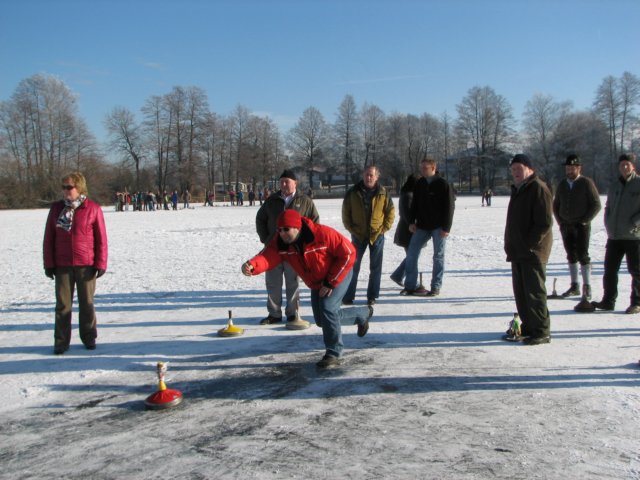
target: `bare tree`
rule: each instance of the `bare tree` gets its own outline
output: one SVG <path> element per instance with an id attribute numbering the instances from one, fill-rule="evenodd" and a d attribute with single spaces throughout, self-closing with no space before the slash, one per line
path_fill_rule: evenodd
<path id="1" fill-rule="evenodd" d="M 572 109 L 572 102 L 556 102 L 551 95 L 536 94 L 526 103 L 523 115 L 523 123 L 524 131 L 529 140 L 527 150 L 532 153 L 541 162 L 545 177 L 550 181 L 554 180 L 558 158 L 568 153 L 559 151 L 556 145 L 557 139 L 557 131 Z"/>
<path id="2" fill-rule="evenodd" d="M 625 140 L 627 130 L 637 124 L 637 120 L 634 115 L 634 110 L 640 101 L 640 77 L 625 71 L 619 81 L 619 92 L 621 99 L 621 112 L 620 135 L 620 151 L 624 151 L 627 147 Z"/>
<path id="3" fill-rule="evenodd" d="M 487 186 L 492 186 L 494 181 L 496 169 L 495 158 L 503 144 L 507 142 L 512 134 L 514 121 L 511 107 L 503 96 L 497 95 L 493 89 L 487 86 L 483 87 L 476 86 L 470 89 L 466 97 L 456 107 L 458 114 L 458 118 L 456 126 L 461 137 L 466 138 L 469 145 L 474 149 L 478 165 L 478 186 L 482 190 Z M 470 181 L 468 190 L 472 191 L 472 182 Z"/>
<path id="4" fill-rule="evenodd" d="M 354 99 L 352 95 L 346 95 L 338 108 L 338 112 L 334 128 L 335 137 L 340 149 L 345 179 L 345 191 L 349 188 L 350 180 L 353 169 L 354 155 L 357 143 L 358 117 L 357 107 Z"/>
<path id="5" fill-rule="evenodd" d="M 171 138 L 171 112 L 167 109 L 163 98 L 159 96 L 152 96 L 147 100 L 142 108 L 142 111 L 145 117 L 143 124 L 145 130 L 147 142 L 147 148 L 152 151 L 157 163 L 156 177 L 158 193 L 162 194 L 166 191 L 169 168 L 169 154 Z"/>
<path id="6" fill-rule="evenodd" d="M 11 201 L 22 206 L 36 206 L 41 199 L 50 199 L 57 195 L 59 178 L 66 170 L 83 168 L 88 161 L 102 161 L 97 150 L 95 139 L 77 113 L 76 97 L 61 80 L 49 75 L 37 74 L 20 82 L 10 100 L 0 103 L 0 144 L 3 149 L 2 158 L 7 158 L 13 168 L 19 189 L 13 193 Z"/>
<path id="7" fill-rule="evenodd" d="M 120 154 L 125 162 L 132 162 L 135 169 L 135 190 L 140 192 L 140 169 L 141 163 L 144 157 L 144 139 L 142 133 L 141 127 L 136 123 L 134 113 L 123 107 L 114 107 L 113 111 L 106 115 L 104 122 L 109 138 L 109 147 Z"/>
<path id="8" fill-rule="evenodd" d="M 306 164 L 309 177 L 309 184 L 313 189 L 313 179 L 315 163 L 318 159 L 320 153 L 328 138 L 328 127 L 322 115 L 318 109 L 314 107 L 308 107 L 303 113 L 301 117 L 295 125 L 289 131 L 287 137 L 288 145 L 294 156 Z"/>
<path id="9" fill-rule="evenodd" d="M 594 180 L 602 191 L 607 187 L 613 175 L 618 174 L 610 169 L 608 142 L 609 138 L 608 127 L 601 118 L 592 111 L 572 112 L 563 117 L 563 121 L 558 125 L 554 133 L 554 145 L 557 151 L 563 156 L 574 151 L 579 154 L 582 162 L 584 172 Z M 555 172 L 559 178 L 564 176 L 564 168 L 561 162 L 555 162 Z"/>
<path id="10" fill-rule="evenodd" d="M 617 87 L 617 80 L 612 76 L 608 76 L 601 83 L 596 92 L 596 97 L 594 103 L 594 110 L 608 126 L 609 134 L 609 140 L 610 162 L 613 166 L 618 156 L 618 148 L 617 139 L 619 135 L 619 125 L 621 121 L 622 100 L 618 94 Z"/>
<path id="11" fill-rule="evenodd" d="M 363 168 L 372 165 L 376 165 L 377 157 L 378 153 L 382 152 L 384 145 L 384 126 L 385 114 L 378 106 L 371 104 L 365 103 L 361 109 L 360 120 L 360 125 L 362 133 L 361 137 L 363 142 L 364 160 Z"/>

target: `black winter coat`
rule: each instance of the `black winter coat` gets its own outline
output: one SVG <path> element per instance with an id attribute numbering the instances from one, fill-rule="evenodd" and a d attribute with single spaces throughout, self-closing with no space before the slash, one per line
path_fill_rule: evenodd
<path id="1" fill-rule="evenodd" d="M 412 234 L 409 230 L 410 209 L 413 197 L 413 191 L 408 189 L 404 189 L 400 191 L 399 202 L 399 218 L 394 237 L 394 243 L 399 246 L 406 248 L 408 247 Z"/>
<path id="2" fill-rule="evenodd" d="M 504 239 L 504 249 L 507 255 L 507 261 L 512 262 L 546 264 L 550 254 L 553 240 L 552 233 L 553 218 L 552 209 L 552 196 L 548 188 L 534 173 L 518 188 L 512 186 L 511 197 L 508 208 Z"/>
<path id="3" fill-rule="evenodd" d="M 410 211 L 409 223 L 416 223 L 417 227 L 424 230 L 433 230 L 440 228 L 446 232 L 450 232 L 452 224 L 455 206 L 455 198 L 454 191 L 450 184 L 437 173 L 429 183 L 424 176 L 417 181 L 414 190 Z"/>

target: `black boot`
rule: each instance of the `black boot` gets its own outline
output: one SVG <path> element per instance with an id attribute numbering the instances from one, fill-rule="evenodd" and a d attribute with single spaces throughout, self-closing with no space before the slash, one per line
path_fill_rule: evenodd
<path id="1" fill-rule="evenodd" d="M 571 296 L 576 296 L 581 294 L 579 286 L 579 284 L 577 283 L 572 282 L 569 289 L 560 295 L 564 298 Z"/>

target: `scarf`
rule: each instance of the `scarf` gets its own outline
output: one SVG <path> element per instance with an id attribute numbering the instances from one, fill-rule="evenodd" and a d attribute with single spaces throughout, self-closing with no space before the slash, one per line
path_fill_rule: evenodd
<path id="1" fill-rule="evenodd" d="M 77 199 L 72 201 L 64 200 L 65 207 L 62 211 L 57 221 L 56 227 L 63 229 L 68 232 L 70 231 L 72 227 L 75 210 L 82 205 L 82 204 L 86 199 L 86 195 L 80 195 Z"/>

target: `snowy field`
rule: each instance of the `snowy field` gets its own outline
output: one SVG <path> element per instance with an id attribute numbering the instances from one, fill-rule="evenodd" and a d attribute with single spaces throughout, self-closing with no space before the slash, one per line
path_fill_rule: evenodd
<path id="1" fill-rule="evenodd" d="M 630 279 L 623 266 L 616 312 L 577 314 L 572 309 L 579 299 L 548 301 L 552 316 L 552 344 L 530 347 L 500 341 L 515 308 L 502 242 L 508 197 L 495 197 L 492 208 L 480 207 L 480 197 L 459 197 L 448 249 L 442 294 L 434 299 L 402 297 L 389 276 L 404 254 L 387 233 L 381 296 L 367 337 L 358 338 L 354 327 L 344 328 L 345 364 L 339 369 L 319 373 L 314 364 L 324 353 L 320 328 L 289 332 L 282 325 L 258 326 L 259 319 L 266 315 L 264 277 L 244 278 L 239 266 L 261 248 L 253 225 L 257 207 L 205 207 L 176 211 L 115 213 L 112 207 L 104 208 L 110 246 L 109 270 L 98 282 L 96 300 L 98 319 L 98 350 L 86 351 L 80 343 L 76 327 L 70 350 L 63 356 L 53 356 L 54 283 L 44 276 L 41 252 L 46 210 L 0 211 L 0 259 L 4 272 L 0 281 L 0 380 L 4 394 L 0 406 L 0 479 L 215 479 L 226 478 L 249 479 L 640 479 L 640 316 L 626 316 Z M 157 390 L 156 361 L 168 361 L 167 385 L 184 393 L 184 403 L 168 411 L 145 411 L 144 399 Z M 556 277 L 560 293 L 570 284 L 558 229 L 554 227 L 554 246 L 548 269 L 548 289 Z M 601 213 L 593 225 L 594 298 L 600 299 L 605 237 Z M 318 200 L 321 222 L 343 230 L 340 219 L 341 200 Z M 229 309 L 246 334 L 236 338 L 219 338 L 215 332 L 226 325 Z M 365 302 L 368 262 L 364 261 L 356 302 Z M 431 248 L 420 259 L 427 286 L 430 276 Z M 303 288 L 302 317 L 312 320 L 307 287 Z"/>

